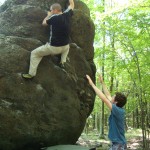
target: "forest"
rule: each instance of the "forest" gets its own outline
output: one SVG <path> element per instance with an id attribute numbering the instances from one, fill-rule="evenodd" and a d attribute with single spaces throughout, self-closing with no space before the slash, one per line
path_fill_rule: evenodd
<path id="1" fill-rule="evenodd" d="M 115 92 L 120 91 L 124 93 L 127 97 L 128 101 L 125 107 L 126 113 L 126 130 L 133 129 L 141 129 L 142 139 L 142 149 L 147 150 L 150 148 L 150 39 L 150 0 L 126 0 L 122 1 L 116 0 L 81 0 L 86 3 L 90 9 L 91 17 L 94 22 L 95 26 L 95 35 L 94 46 L 95 52 L 94 61 L 96 65 L 97 71 L 96 78 L 97 78 L 96 82 L 97 86 L 101 89 L 100 84 L 98 80 L 98 74 L 102 75 L 107 86 L 112 94 L 112 96 Z M 94 108 L 92 113 L 87 120 L 87 124 L 84 131 L 87 135 L 90 132 L 97 132 L 99 138 L 103 138 L 107 134 L 108 124 L 108 117 L 110 113 L 98 97 L 96 97 Z"/>

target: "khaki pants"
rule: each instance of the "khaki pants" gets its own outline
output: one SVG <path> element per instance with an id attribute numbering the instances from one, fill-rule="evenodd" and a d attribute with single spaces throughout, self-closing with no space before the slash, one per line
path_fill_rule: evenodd
<path id="1" fill-rule="evenodd" d="M 29 74 L 33 76 L 35 76 L 37 71 L 37 68 L 39 64 L 43 57 L 44 56 L 50 55 L 54 55 L 61 54 L 61 63 L 67 62 L 66 61 L 66 59 L 69 52 L 69 44 L 64 46 L 58 47 L 56 47 L 49 45 L 49 43 L 46 44 L 37 48 L 31 52 L 30 61 Z"/>

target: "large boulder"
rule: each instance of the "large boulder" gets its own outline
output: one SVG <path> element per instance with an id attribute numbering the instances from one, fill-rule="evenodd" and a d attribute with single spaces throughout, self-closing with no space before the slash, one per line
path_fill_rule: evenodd
<path id="1" fill-rule="evenodd" d="M 90 13 L 88 8 L 83 2 L 76 0 L 75 3 L 76 7 L 72 19 L 70 39 L 71 39 L 69 56 L 66 65 L 66 70 L 62 70 L 58 65 L 59 61 L 59 57 L 55 56 L 48 56 L 43 58 L 38 68 L 36 77 L 31 80 L 26 80 L 21 77 L 21 72 L 28 72 L 30 57 L 30 52 L 34 49 L 46 43 L 49 37 L 49 28 L 41 25 L 43 19 L 46 15 L 46 11 L 52 3 L 57 2 L 61 4 L 64 10 L 67 6 L 68 0 L 7 0 L 0 8 L 0 121 L 0 150 L 37 150 L 42 147 L 51 146 L 59 144 L 75 144 L 82 132 L 87 118 L 93 109 L 95 94 L 89 85 L 85 77 L 88 73 L 95 81 L 95 66 L 93 62 L 93 57 L 94 51 L 93 47 L 94 31 L 94 25 L 90 18 Z"/>

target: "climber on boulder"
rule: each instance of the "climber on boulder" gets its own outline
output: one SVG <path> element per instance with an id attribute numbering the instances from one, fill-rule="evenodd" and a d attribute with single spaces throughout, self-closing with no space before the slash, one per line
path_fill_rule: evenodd
<path id="1" fill-rule="evenodd" d="M 50 27 L 50 34 L 49 43 L 47 43 L 44 45 L 37 48 L 31 52 L 30 61 L 29 73 L 27 74 L 22 74 L 22 77 L 25 78 L 30 79 L 36 76 L 37 68 L 39 64 L 43 57 L 44 56 L 50 55 L 54 55 L 61 54 L 61 58 L 60 67 L 63 68 L 64 68 L 64 64 L 66 61 L 67 56 L 69 52 L 69 35 L 70 19 L 73 13 L 74 5 L 74 0 L 69 0 L 69 5 L 67 9 L 63 12 L 62 11 L 61 5 L 57 3 L 53 4 L 50 8 L 50 11 L 48 11 L 47 15 L 44 19 L 42 25 L 46 26 L 49 25 Z"/>

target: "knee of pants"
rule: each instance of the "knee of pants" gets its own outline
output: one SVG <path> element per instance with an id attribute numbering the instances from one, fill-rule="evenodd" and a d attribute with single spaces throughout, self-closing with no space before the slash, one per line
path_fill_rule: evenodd
<path id="1" fill-rule="evenodd" d="M 69 52 L 69 48 L 68 47 L 65 51 L 65 52 Z"/>
<path id="2" fill-rule="evenodd" d="M 33 50 L 31 53 L 31 56 L 38 56 L 38 55 L 37 51 Z"/>

